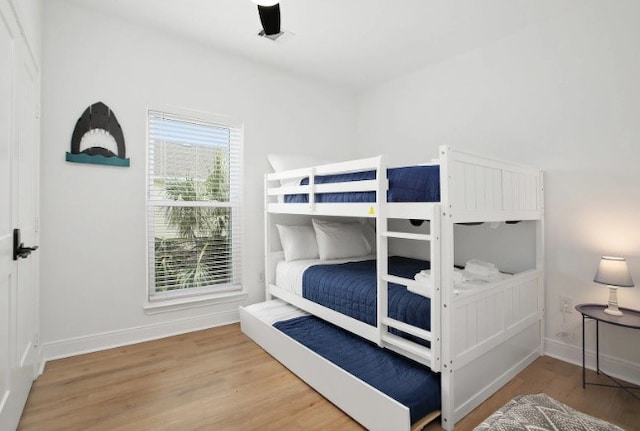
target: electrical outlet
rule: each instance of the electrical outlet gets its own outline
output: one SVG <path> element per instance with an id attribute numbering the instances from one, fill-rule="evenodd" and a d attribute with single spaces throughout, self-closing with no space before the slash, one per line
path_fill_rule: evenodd
<path id="1" fill-rule="evenodd" d="M 569 330 L 562 329 L 556 334 L 558 338 L 564 339 L 566 341 L 573 341 L 575 337 L 575 333 Z"/>
<path id="2" fill-rule="evenodd" d="M 572 311 L 572 301 L 570 297 L 566 296 L 560 296 L 559 299 L 560 308 L 560 312 L 565 313 L 571 313 Z"/>

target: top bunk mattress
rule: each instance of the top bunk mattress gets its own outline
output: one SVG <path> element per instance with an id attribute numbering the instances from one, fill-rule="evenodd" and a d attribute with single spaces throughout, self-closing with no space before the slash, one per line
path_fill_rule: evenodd
<path id="1" fill-rule="evenodd" d="M 440 202 L 440 170 L 438 165 L 430 165 L 428 166 L 413 166 L 387 169 L 387 176 L 389 183 L 389 188 L 387 194 L 387 202 Z M 375 192 L 369 191 L 367 192 L 330 193 L 319 193 L 315 195 L 315 202 L 322 203 L 371 202 L 375 202 Z M 357 172 L 345 174 L 317 176 L 314 177 L 314 184 L 322 184 L 369 180 L 376 180 L 376 171 Z M 296 194 L 294 195 L 285 195 L 284 203 L 308 203 L 308 194 Z M 309 185 L 309 177 L 300 180 L 300 185 Z"/>

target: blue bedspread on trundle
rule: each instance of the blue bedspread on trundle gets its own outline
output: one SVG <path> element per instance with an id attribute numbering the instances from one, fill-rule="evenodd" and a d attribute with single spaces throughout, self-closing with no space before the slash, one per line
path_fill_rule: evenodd
<path id="1" fill-rule="evenodd" d="M 377 324 L 376 260 L 367 260 L 333 265 L 317 265 L 309 267 L 303 274 L 302 289 L 303 297 L 329 308 L 374 326 Z M 393 283 L 389 283 L 388 302 L 389 317 L 426 330 L 430 330 L 430 299 L 408 291 L 406 287 Z M 399 256 L 390 256 L 389 261 L 389 274 L 406 278 L 413 279 L 415 274 L 424 269 L 430 269 L 430 262 Z M 425 345 L 424 341 L 405 333 L 405 337 Z"/>
<path id="2" fill-rule="evenodd" d="M 387 197 L 387 202 L 440 202 L 439 166 L 433 165 L 431 166 L 414 166 L 388 169 L 387 174 L 389 185 Z M 316 194 L 316 202 L 375 202 L 375 192 L 352 192 L 348 193 L 334 193 Z M 366 171 L 346 174 L 318 176 L 314 178 L 315 184 L 368 180 L 376 179 L 376 171 Z M 285 195 L 285 203 L 308 203 L 308 195 L 304 194 Z M 305 185 L 309 183 L 309 178 L 304 178 L 300 184 Z"/>
<path id="3" fill-rule="evenodd" d="M 409 408 L 412 424 L 431 412 L 439 409 L 441 404 L 440 383 L 439 375 L 419 364 L 365 340 L 351 333 L 313 316 L 306 316 L 275 323 L 274 327 L 336 365 Z"/>

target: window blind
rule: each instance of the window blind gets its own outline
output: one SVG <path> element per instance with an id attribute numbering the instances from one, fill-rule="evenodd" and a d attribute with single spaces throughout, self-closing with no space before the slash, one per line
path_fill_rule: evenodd
<path id="1" fill-rule="evenodd" d="M 148 114 L 148 176 L 147 185 L 149 276 L 149 299 L 154 300 L 240 289 L 242 226 L 241 220 L 242 160 L 242 126 L 236 122 L 150 110 Z"/>

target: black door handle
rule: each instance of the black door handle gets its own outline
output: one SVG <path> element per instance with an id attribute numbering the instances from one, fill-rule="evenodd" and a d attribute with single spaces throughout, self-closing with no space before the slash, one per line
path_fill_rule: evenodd
<path id="1" fill-rule="evenodd" d="M 37 250 L 38 246 L 29 247 L 25 247 L 23 243 L 20 240 L 20 229 L 14 229 L 13 234 L 13 261 L 18 260 L 18 258 L 27 258 L 31 253 L 33 251 Z"/>

